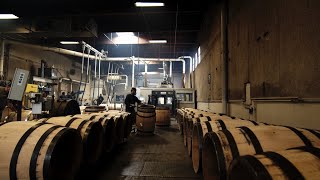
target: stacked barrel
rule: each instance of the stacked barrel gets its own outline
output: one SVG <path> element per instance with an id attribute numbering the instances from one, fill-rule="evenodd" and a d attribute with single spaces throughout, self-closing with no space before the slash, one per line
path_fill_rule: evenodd
<path id="1" fill-rule="evenodd" d="M 264 123 L 227 116 L 223 114 L 218 114 L 190 108 L 178 109 L 176 118 L 184 137 L 184 142 L 187 147 L 189 155 L 192 156 L 192 160 L 194 171 L 198 174 L 202 169 L 203 179 L 272 179 L 281 177 L 281 179 L 295 179 L 293 177 L 300 179 L 304 179 L 312 177 L 318 177 L 320 169 L 320 133 L 314 130 L 297 128 L 286 126 L 282 126 L 268 125 Z M 308 164 L 309 161 L 312 165 Z"/>
<path id="2" fill-rule="evenodd" d="M 55 117 L 26 122 L 22 121 L 9 122 L 0 124 L 0 168 L 0 179 L 74 179 L 76 175 L 81 167 L 93 167 L 103 153 L 110 152 L 118 144 L 125 142 L 130 134 L 131 130 L 131 125 L 128 113 L 119 111 L 108 111 L 88 114 L 68 116 Z"/>

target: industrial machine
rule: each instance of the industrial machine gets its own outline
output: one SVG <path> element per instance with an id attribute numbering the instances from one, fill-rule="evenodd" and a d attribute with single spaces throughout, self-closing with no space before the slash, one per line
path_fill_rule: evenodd
<path id="1" fill-rule="evenodd" d="M 152 90 L 151 96 L 149 96 L 148 104 L 151 104 L 156 106 L 157 107 L 168 107 L 170 110 L 171 114 L 173 114 L 175 110 L 176 106 L 175 99 L 175 91 L 172 89 L 154 89 L 156 90 Z"/>
<path id="2" fill-rule="evenodd" d="M 174 114 L 176 108 L 180 108 L 185 107 L 195 108 L 196 98 L 195 90 L 190 88 L 146 88 L 142 87 L 140 88 L 139 89 L 139 93 L 137 93 L 137 97 L 138 96 L 140 100 L 144 99 L 148 100 L 148 104 L 151 104 L 160 107 L 170 107 L 171 113 Z"/>

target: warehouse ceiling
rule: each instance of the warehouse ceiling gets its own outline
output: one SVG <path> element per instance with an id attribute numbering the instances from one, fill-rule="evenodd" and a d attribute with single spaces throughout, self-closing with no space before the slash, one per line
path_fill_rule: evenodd
<path id="1" fill-rule="evenodd" d="M 196 51 L 198 45 L 197 38 L 200 28 L 202 17 L 208 6 L 209 0 L 199 2 L 182 0 L 174 0 L 160 1 L 165 3 L 165 7 L 140 8 L 133 6 L 136 1 L 130 0 L 84 1 L 58 0 L 30 0 L 26 1 L 16 0 L 1 0 L 0 13 L 12 13 L 20 17 L 18 20 L 0 20 L 0 30 L 2 38 L 12 39 L 50 46 L 56 46 L 81 51 L 81 45 L 61 45 L 59 41 L 84 41 L 98 49 L 104 49 L 109 51 L 109 56 L 118 57 L 129 56 L 134 55 L 134 56 L 158 58 L 173 58 L 185 55 L 193 55 Z M 134 32 L 135 36 L 139 37 L 139 45 L 123 45 L 113 42 L 116 37 L 115 32 Z M 167 44 L 155 44 L 143 43 L 153 39 L 163 39 L 167 40 Z"/>

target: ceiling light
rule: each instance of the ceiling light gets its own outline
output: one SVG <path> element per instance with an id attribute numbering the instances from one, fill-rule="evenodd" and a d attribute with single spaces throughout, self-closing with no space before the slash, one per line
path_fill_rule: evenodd
<path id="1" fill-rule="evenodd" d="M 167 43 L 167 40 L 149 40 L 149 43 Z"/>
<path id="2" fill-rule="evenodd" d="M 164 3 L 158 2 L 136 2 L 135 5 L 137 7 L 159 7 L 164 6 Z"/>
<path id="3" fill-rule="evenodd" d="M 17 19 L 20 17 L 15 16 L 17 15 L 11 14 L 0 14 L 0 19 Z"/>
<path id="4" fill-rule="evenodd" d="M 116 33 L 119 37 L 128 36 L 134 36 L 134 33 L 132 32 L 118 32 Z"/>
<path id="5" fill-rule="evenodd" d="M 164 69 L 162 68 L 157 68 L 160 69 Z"/>
<path id="6" fill-rule="evenodd" d="M 75 41 L 60 41 L 61 44 L 71 45 L 72 44 L 79 44 L 79 42 Z"/>

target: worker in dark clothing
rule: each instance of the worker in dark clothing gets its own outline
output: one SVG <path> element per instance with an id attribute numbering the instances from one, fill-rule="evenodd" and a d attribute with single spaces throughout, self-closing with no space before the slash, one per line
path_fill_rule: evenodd
<path id="1" fill-rule="evenodd" d="M 62 93 L 59 98 L 61 99 L 59 100 L 66 100 L 67 98 L 66 94 L 64 93 L 66 92 L 62 92 Z"/>
<path id="2" fill-rule="evenodd" d="M 99 106 L 103 101 L 104 99 L 101 93 L 100 96 L 99 95 L 97 102 Z"/>
<path id="3" fill-rule="evenodd" d="M 132 88 L 131 91 L 131 93 L 126 96 L 125 101 L 126 108 L 126 112 L 129 112 L 130 114 L 131 123 L 130 128 L 134 123 L 135 125 L 136 116 L 135 107 L 135 103 L 141 104 L 141 101 L 135 96 L 136 94 L 136 88 Z"/>

